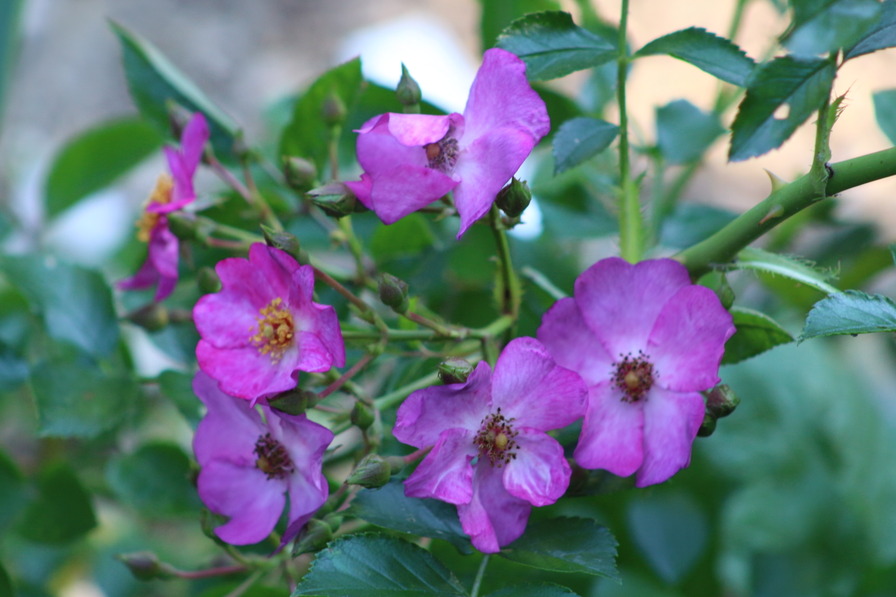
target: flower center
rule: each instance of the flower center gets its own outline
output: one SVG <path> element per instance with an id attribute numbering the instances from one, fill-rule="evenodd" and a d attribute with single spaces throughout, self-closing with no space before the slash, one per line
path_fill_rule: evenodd
<path id="1" fill-rule="evenodd" d="M 486 416 L 481 423 L 480 428 L 474 440 L 474 444 L 479 450 L 480 457 L 487 457 L 492 465 L 501 468 L 515 458 L 518 445 L 514 439 L 518 433 L 511 424 L 515 420 L 506 418 L 502 415 L 500 407 L 496 412 Z"/>
<path id="2" fill-rule="evenodd" d="M 620 362 L 614 363 L 613 381 L 617 388 L 623 392 L 623 400 L 632 403 L 642 400 L 655 382 L 656 373 L 647 355 L 640 350 L 635 358 L 630 354 L 623 356 Z"/>
<path id="3" fill-rule="evenodd" d="M 155 186 L 146 202 L 147 206 L 153 204 L 158 204 L 162 205 L 170 203 L 172 195 L 173 181 L 170 175 L 162 172 L 158 178 Z M 145 210 L 136 223 L 137 231 L 137 238 L 143 242 L 148 242 L 152 231 L 159 221 L 161 214 Z"/>
<path id="4" fill-rule="evenodd" d="M 249 338 L 250 343 L 255 346 L 262 355 L 270 355 L 272 362 L 276 363 L 281 359 L 285 351 L 292 345 L 294 336 L 294 323 L 290 311 L 281 306 L 284 301 L 278 296 L 258 312 L 261 316 L 257 317 L 257 332 Z M 249 331 L 255 331 L 256 327 L 252 326 Z"/>
<path id="5" fill-rule="evenodd" d="M 451 131 L 440 141 L 424 145 L 428 162 L 428 167 L 442 172 L 447 174 L 452 172 L 457 161 L 459 150 L 457 139 L 450 137 Z"/>
<path id="6" fill-rule="evenodd" d="M 257 457 L 256 463 L 256 467 L 266 474 L 268 479 L 281 479 L 294 472 L 295 468 L 286 449 L 282 444 L 272 437 L 269 432 L 258 438 L 255 444 L 254 453 Z"/>

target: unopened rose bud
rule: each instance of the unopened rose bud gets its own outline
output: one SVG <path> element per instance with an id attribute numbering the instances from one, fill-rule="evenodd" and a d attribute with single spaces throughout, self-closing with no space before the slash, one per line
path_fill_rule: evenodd
<path id="1" fill-rule="evenodd" d="M 335 182 L 311 190 L 306 193 L 310 198 L 312 202 L 324 211 L 327 215 L 338 219 L 355 212 L 357 208 L 358 202 L 353 193 L 342 182 Z"/>
<path id="2" fill-rule="evenodd" d="M 311 161 L 298 157 L 285 157 L 283 165 L 283 171 L 287 184 L 293 189 L 301 191 L 306 191 L 313 186 L 317 178 L 317 168 Z"/>
<path id="3" fill-rule="evenodd" d="M 146 551 L 142 551 L 115 555 L 117 559 L 122 562 L 131 572 L 136 579 L 143 581 L 171 578 L 174 576 L 173 570 L 169 565 L 162 563 L 154 553 Z"/>
<path id="4" fill-rule="evenodd" d="M 317 552 L 324 548 L 333 537 L 330 525 L 318 519 L 310 519 L 305 528 L 299 535 L 294 544 L 292 555 L 297 556 L 301 554 Z"/>
<path id="5" fill-rule="evenodd" d="M 263 236 L 267 245 L 282 250 L 296 259 L 300 264 L 307 265 L 310 261 L 306 252 L 302 250 L 298 239 L 291 233 L 284 231 L 277 231 L 263 224 L 261 226 Z"/>
<path id="6" fill-rule="evenodd" d="M 367 429 L 375 422 L 375 417 L 371 408 L 358 400 L 355 404 L 350 414 L 350 419 L 352 424 L 363 430 Z"/>
<path id="7" fill-rule="evenodd" d="M 378 279 L 378 290 L 380 300 L 387 306 L 397 313 L 401 314 L 406 312 L 409 306 L 408 295 L 408 287 L 407 283 L 392 275 L 384 272 Z"/>
<path id="8" fill-rule="evenodd" d="M 421 91 L 419 86 L 415 80 L 411 77 L 407 68 L 402 63 L 402 75 L 396 88 L 396 96 L 400 104 L 405 107 L 405 113 L 419 113 L 419 106 L 421 99 Z"/>
<path id="9" fill-rule="evenodd" d="M 166 327 L 170 321 L 169 312 L 165 306 L 155 301 L 125 315 L 125 319 L 144 329 L 151 331 L 157 331 Z"/>
<path id="10" fill-rule="evenodd" d="M 209 294 L 217 292 L 221 290 L 222 286 L 220 279 L 214 269 L 209 267 L 201 267 L 197 273 L 197 284 L 201 292 L 205 294 Z"/>
<path id="11" fill-rule="evenodd" d="M 375 454 L 369 454 L 360 461 L 355 469 L 345 482 L 351 484 L 359 485 L 366 488 L 377 488 L 381 487 L 387 483 L 391 475 L 391 468 L 387 461 L 380 456 Z"/>
<path id="12" fill-rule="evenodd" d="M 714 290 L 719 299 L 723 307 L 727 310 L 732 306 L 736 297 L 734 291 L 728 282 L 726 277 L 723 273 L 720 277 L 718 287 Z"/>
<path id="13" fill-rule="evenodd" d="M 317 401 L 317 396 L 312 392 L 296 388 L 279 394 L 267 400 L 270 407 L 281 412 L 292 415 L 300 415 L 305 413 L 307 409 L 314 405 Z"/>
<path id="14" fill-rule="evenodd" d="M 717 418 L 707 411 L 697 433 L 697 436 L 702 437 L 708 437 L 715 431 L 717 424 Z"/>
<path id="15" fill-rule="evenodd" d="M 504 187 L 498 194 L 496 198 L 496 204 L 508 217 L 513 218 L 519 217 L 528 206 L 531 201 L 532 196 L 531 191 L 525 181 L 520 181 L 514 177 L 509 184 Z"/>
<path id="16" fill-rule="evenodd" d="M 727 384 L 719 384 L 706 393 L 706 405 L 707 411 L 717 418 L 722 418 L 727 416 L 732 413 L 741 401 Z"/>
<path id="17" fill-rule="evenodd" d="M 183 241 L 189 241 L 197 238 L 197 224 L 195 218 L 186 215 L 182 213 L 171 213 L 167 215 L 168 226 L 174 236 Z"/>
<path id="18" fill-rule="evenodd" d="M 344 521 L 344 516 L 340 514 L 335 513 L 331 513 L 324 517 L 323 520 L 330 528 L 332 532 L 337 532 L 341 526 Z"/>
<path id="19" fill-rule="evenodd" d="M 453 357 L 447 359 L 438 365 L 438 376 L 442 383 L 447 384 L 465 383 L 470 374 L 474 369 L 473 365 L 464 359 Z"/>
<path id="20" fill-rule="evenodd" d="M 325 99 L 322 106 L 322 118 L 325 124 L 331 127 L 341 125 L 344 121 L 347 114 L 347 110 L 344 102 L 340 96 L 334 92 L 330 92 Z"/>

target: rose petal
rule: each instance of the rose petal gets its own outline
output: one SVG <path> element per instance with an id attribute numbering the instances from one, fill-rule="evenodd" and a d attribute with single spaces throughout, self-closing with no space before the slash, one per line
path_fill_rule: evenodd
<path id="1" fill-rule="evenodd" d="M 569 297 L 557 301 L 543 317 L 537 336 L 559 365 L 577 372 L 588 385 L 595 385 L 608 379 L 614 359 L 603 347 L 595 334 L 585 322 L 574 299 Z"/>
<path id="2" fill-rule="evenodd" d="M 405 492 L 408 497 L 433 498 L 454 504 L 468 503 L 472 496 L 472 484 L 473 470 L 470 463 L 477 453 L 473 441 L 473 434 L 466 430 L 454 428 L 443 431 L 432 449 L 411 475 L 405 481 Z"/>
<path id="3" fill-rule="evenodd" d="M 369 125 L 360 130 L 356 145 L 356 151 L 358 162 L 363 170 L 375 178 L 382 175 L 400 165 L 424 168 L 428 162 L 425 151 L 421 145 L 409 146 L 401 143 L 392 133 L 389 126 L 393 114 L 385 114 L 368 123 Z M 443 117 L 446 131 L 449 123 L 447 117 Z"/>
<path id="4" fill-rule="evenodd" d="M 644 461 L 637 473 L 636 486 L 641 487 L 663 482 L 689 464 L 692 445 L 704 417 L 705 405 L 703 398 L 699 393 L 680 393 L 654 387 L 647 396 L 644 405 Z"/>
<path id="5" fill-rule="evenodd" d="M 195 112 L 183 131 L 181 138 L 181 153 L 185 165 L 188 168 L 191 179 L 201 159 L 205 145 L 209 138 L 209 130 L 207 122 L 204 116 L 201 112 Z"/>
<path id="6" fill-rule="evenodd" d="M 391 169 L 378 172 L 371 172 L 372 188 L 370 198 L 371 207 L 379 218 L 386 224 L 391 224 L 439 199 L 457 186 L 457 180 L 439 171 L 427 167 L 408 164 L 395 164 Z"/>
<path id="7" fill-rule="evenodd" d="M 515 456 L 504 468 L 503 477 L 503 485 L 512 496 L 525 500 L 535 506 L 545 506 L 553 503 L 563 495 L 569 484 L 571 469 L 564 456 L 563 448 L 557 441 L 546 434 L 532 429 L 522 428 L 514 439 L 518 446 Z"/>
<path id="8" fill-rule="evenodd" d="M 476 469 L 472 499 L 468 503 L 457 506 L 459 518 L 464 532 L 469 535 L 474 546 L 483 553 L 498 553 L 501 547 L 509 544 L 521 536 L 525 529 L 531 509 L 530 504 L 509 494 L 504 488 L 501 471 L 485 463 L 480 462 Z"/>
<path id="9" fill-rule="evenodd" d="M 643 438 L 644 434 L 644 415 L 641 403 L 630 403 L 623 400 L 621 391 L 606 382 L 590 388 L 589 400 L 578 445 L 575 450 L 574 458 L 582 467 L 590 469 L 604 469 L 618 476 L 627 476 L 632 474 L 642 465 L 644 458 Z"/>
<path id="10" fill-rule="evenodd" d="M 285 352 L 280 360 L 274 361 L 270 355 L 263 355 L 253 346 L 238 348 L 218 348 L 204 340 L 200 340 L 197 345 L 196 354 L 199 367 L 205 372 L 217 380 L 222 390 L 228 394 L 249 400 L 270 396 L 294 388 L 297 380 L 296 368 L 297 350 L 294 346 Z"/>
<path id="11" fill-rule="evenodd" d="M 517 338 L 508 343 L 497 361 L 492 380 L 492 408 L 500 407 L 505 417 L 516 420 L 515 424 L 544 431 L 566 426 L 583 416 L 588 391 L 579 375 L 572 371 L 557 366 L 543 345 L 533 338 Z"/>
<path id="12" fill-rule="evenodd" d="M 225 460 L 237 465 L 249 467 L 254 466 L 254 448 L 258 438 L 266 432 L 260 416 L 245 400 L 228 395 L 221 391 L 216 381 L 204 372 L 198 371 L 193 380 L 193 391 L 207 409 L 207 413 L 199 423 L 193 439 L 193 449 L 200 466 L 204 466 L 214 459 Z"/>
<path id="13" fill-rule="evenodd" d="M 194 323 L 201 337 L 207 342 L 219 348 L 242 348 L 250 345 L 251 339 L 258 331 L 259 309 L 252 304 L 256 299 L 244 292 L 223 292 L 202 296 L 194 306 L 193 315 Z"/>
<path id="14" fill-rule="evenodd" d="M 650 334 L 647 351 L 658 374 L 656 382 L 664 388 L 680 392 L 687 392 L 707 390 L 719 382 L 718 372 L 726 341 L 735 331 L 730 313 L 724 309 L 715 293 L 708 288 L 700 286 L 688 286 L 678 290 L 668 301 L 660 313 Z"/>
<path id="15" fill-rule="evenodd" d="M 416 114 L 404 114 L 390 113 L 388 117 L 388 129 L 398 142 L 406 146 L 421 146 L 439 141 L 445 137 L 452 125 L 452 119 L 462 123 L 462 118 L 458 113 L 449 116 Z"/>

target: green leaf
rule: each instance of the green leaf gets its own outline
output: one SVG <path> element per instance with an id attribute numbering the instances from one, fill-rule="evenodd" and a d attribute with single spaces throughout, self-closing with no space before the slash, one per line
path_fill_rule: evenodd
<path id="1" fill-rule="evenodd" d="M 38 494 L 36 498 L 29 503 L 22 518 L 17 526 L 18 532 L 27 539 L 39 543 L 56 545 L 68 543 L 83 536 L 98 524 L 89 495 L 72 470 L 62 462 L 48 465 L 40 471 L 36 482 Z"/>
<path id="2" fill-rule="evenodd" d="M 426 219 L 421 214 L 413 213 L 392 224 L 380 226 L 376 228 L 370 242 L 370 252 L 378 264 L 400 257 L 418 257 L 420 253 L 430 248 L 436 239 Z"/>
<path id="3" fill-rule="evenodd" d="M 614 59 L 616 55 L 616 48 L 614 43 L 574 24 L 569 13 L 557 11 L 548 11 L 525 16 L 515 21 L 500 34 L 496 45 L 515 54 L 524 60 L 527 66 L 527 78 L 534 81 L 558 78 L 577 71 L 594 67 Z"/>
<path id="4" fill-rule="evenodd" d="M 202 417 L 201 403 L 193 392 L 192 385 L 192 376 L 184 373 L 171 370 L 167 370 L 160 373 L 157 379 L 161 393 L 173 403 L 194 430 Z"/>
<path id="5" fill-rule="evenodd" d="M 480 25 L 480 43 L 483 50 L 493 47 L 502 30 L 512 21 L 526 14 L 547 11 L 559 11 L 561 7 L 557 0 L 479 0 L 481 12 Z"/>
<path id="6" fill-rule="evenodd" d="M 881 10 L 881 3 L 877 0 L 790 0 L 794 13 L 794 20 L 789 33 L 783 43 L 795 57 L 811 57 L 832 52 L 842 48 L 849 47 L 865 37 L 870 27 L 879 17 Z"/>
<path id="7" fill-rule="evenodd" d="M 377 526 L 415 535 L 446 540 L 456 547 L 460 552 L 468 554 L 472 552 L 470 541 L 462 529 L 458 518 L 456 506 L 434 499 L 412 498 L 405 496 L 403 483 L 399 480 L 392 480 L 384 486 L 378 489 L 360 491 L 352 503 L 351 514 Z"/>
<path id="8" fill-rule="evenodd" d="M 665 35 L 648 43 L 634 54 L 635 58 L 652 55 L 666 54 L 689 63 L 724 81 L 741 87 L 745 86 L 755 66 L 754 61 L 750 58 L 735 44 L 729 40 L 697 27 L 692 27 Z"/>
<path id="9" fill-rule="evenodd" d="M 656 113 L 657 131 L 657 145 L 664 159 L 671 164 L 685 164 L 699 159 L 715 140 L 725 132 L 717 114 L 704 112 L 686 100 L 677 100 L 657 109 Z"/>
<path id="10" fill-rule="evenodd" d="M 10 80 L 14 70 L 15 58 L 19 51 L 22 9 L 24 5 L 24 0 L 6 0 L 0 4 L 0 115 L 4 114 L 4 108 Z"/>
<path id="11" fill-rule="evenodd" d="M 711 205 L 697 203 L 688 201 L 677 204 L 671 214 L 664 220 L 661 231 L 661 241 L 663 245 L 678 248 L 685 248 L 703 240 L 721 229 L 737 217 L 736 213 Z"/>
<path id="12" fill-rule="evenodd" d="M 513 561 L 544 570 L 573 573 L 582 573 L 618 579 L 618 573 L 615 562 L 617 542 L 608 529 L 591 519 L 583 518 L 561 517 L 541 521 L 529 525 L 523 536 L 501 551 L 502 556 Z"/>
<path id="13" fill-rule="evenodd" d="M 732 307 L 730 311 L 732 316 L 736 332 L 726 343 L 722 364 L 733 364 L 762 353 L 776 346 L 788 343 L 794 340 L 791 334 L 770 317 L 760 312 L 741 307 Z"/>
<path id="14" fill-rule="evenodd" d="M 758 67 L 748 83 L 747 91 L 732 125 L 732 135 L 728 160 L 739 161 L 761 155 L 781 145 L 829 96 L 835 73 L 835 64 L 825 59 L 799 60 L 786 56 L 777 58 Z"/>
<path id="15" fill-rule="evenodd" d="M 114 428 L 126 418 L 140 390 L 133 378 L 118 374 L 109 374 L 85 363 L 59 359 L 41 363 L 33 368 L 30 380 L 36 403 L 38 419 L 38 431 L 41 436 L 90 438 Z"/>
<path id="16" fill-rule="evenodd" d="M 331 132 L 330 127 L 324 122 L 323 115 L 324 104 L 330 96 L 338 97 L 350 112 L 362 92 L 361 58 L 356 58 L 331 69 L 319 77 L 296 102 L 293 108 L 291 122 L 283 129 L 279 147 L 280 156 L 300 157 L 313 161 L 319 172 L 327 172 L 329 155 L 328 142 Z M 349 131 L 343 134 L 354 134 Z"/>
<path id="17" fill-rule="evenodd" d="M 553 143 L 553 151 L 555 164 L 553 173 L 557 174 L 579 165 L 607 148 L 618 135 L 619 126 L 596 118 L 584 117 L 578 117 L 563 123 L 556 132 Z"/>
<path id="18" fill-rule="evenodd" d="M 869 294 L 856 290 L 847 291 L 831 295 L 817 302 L 807 316 L 804 328 L 800 336 L 800 341 L 815 337 L 847 334 L 851 335 L 880 332 L 896 332 L 896 303 L 888 297 L 878 294 Z"/>
<path id="19" fill-rule="evenodd" d="M 123 64 L 130 92 L 135 104 L 142 115 L 167 137 L 171 137 L 170 103 L 175 103 L 192 112 L 203 112 L 210 128 L 210 140 L 216 152 L 221 156 L 230 156 L 239 128 L 234 121 L 209 99 L 199 87 L 176 67 L 151 43 L 117 23 L 110 21 L 110 26 L 122 44 Z"/>
<path id="20" fill-rule="evenodd" d="M 191 468 L 190 459 L 178 445 L 165 442 L 152 442 L 143 445 L 131 454 L 115 458 L 109 462 L 106 473 L 109 484 L 123 502 L 135 507 L 145 516 L 151 517 L 190 514 L 198 513 L 199 503 L 195 489 L 190 480 Z"/>
<path id="21" fill-rule="evenodd" d="M 765 251 L 757 248 L 748 247 L 739 253 L 736 260 L 727 267 L 733 270 L 748 270 L 779 275 L 829 294 L 841 291 L 826 282 L 833 276 L 829 273 L 824 272 L 803 261 L 790 257 Z"/>
<path id="22" fill-rule="evenodd" d="M 643 496 L 630 504 L 627 514 L 628 523 L 634 542 L 644 554 L 654 571 L 668 584 L 675 584 L 685 576 L 697 562 L 707 546 L 709 526 L 705 514 L 689 494 L 655 494 Z"/>
<path id="23" fill-rule="evenodd" d="M 889 89 L 876 92 L 872 94 L 873 103 L 876 121 L 881 130 L 892 144 L 896 145 L 896 89 Z"/>
<path id="24" fill-rule="evenodd" d="M 53 338 L 69 342 L 96 357 L 102 357 L 110 354 L 118 341 L 119 330 L 110 290 L 100 274 L 74 265 L 58 262 L 53 258 L 34 255 L 0 257 L 0 273 L 4 274 L 10 284 L 18 288 L 42 314 L 48 334 Z"/>
<path id="25" fill-rule="evenodd" d="M 0 565 L 0 597 L 15 597 L 15 593 L 11 578 L 10 578 L 1 562 Z"/>
<path id="26" fill-rule="evenodd" d="M 162 138 L 152 126 L 139 118 L 126 118 L 107 122 L 83 133 L 71 141 L 56 155 L 46 181 L 45 193 L 47 215 L 53 217 L 86 196 L 107 186 L 162 146 Z"/>
<path id="27" fill-rule="evenodd" d="M 468 594 L 451 572 L 427 551 L 420 547 L 404 540 L 380 535 L 367 534 L 348 536 L 334 541 L 324 550 L 318 553 L 310 569 L 291 596 L 346 597 L 460 597 Z"/>
<path id="28" fill-rule="evenodd" d="M 4 530 L 15 518 L 26 503 L 25 486 L 24 478 L 20 470 L 4 451 L 0 450 L 0 533 Z"/>
<path id="29" fill-rule="evenodd" d="M 879 50 L 896 46 L 896 0 L 886 0 L 882 3 L 880 15 L 873 26 L 869 28 L 858 42 L 844 54 L 844 59 L 847 60 Z"/>
<path id="30" fill-rule="evenodd" d="M 566 587 L 553 584 L 528 584 L 524 585 L 511 585 L 489 594 L 485 597 L 579 597 L 579 594 Z"/>

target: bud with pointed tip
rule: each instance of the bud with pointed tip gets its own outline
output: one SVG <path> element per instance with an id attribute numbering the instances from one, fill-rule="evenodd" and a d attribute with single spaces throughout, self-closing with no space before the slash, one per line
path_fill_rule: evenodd
<path id="1" fill-rule="evenodd" d="M 342 182 L 334 182 L 311 190 L 306 193 L 313 203 L 323 210 L 327 215 L 338 219 L 357 211 L 359 203 L 353 193 Z"/>
<path id="2" fill-rule="evenodd" d="M 317 169 L 314 163 L 301 157 L 285 157 L 283 164 L 283 170 L 286 182 L 292 188 L 299 191 L 306 191 L 312 187 L 317 179 Z"/>
<path id="3" fill-rule="evenodd" d="M 404 113 L 419 113 L 419 106 L 422 96 L 420 88 L 418 84 L 410 75 L 406 67 L 402 62 L 402 75 L 396 88 L 396 96 L 399 102 L 405 108 Z"/>
<path id="4" fill-rule="evenodd" d="M 345 104 L 341 97 L 336 92 L 330 92 L 325 99 L 322 106 L 321 115 L 324 123 L 330 127 L 339 126 L 344 122 L 347 114 L 347 109 Z"/>
<path id="5" fill-rule="evenodd" d="M 391 467 L 387 461 L 382 457 L 376 454 L 367 454 L 358 464 L 345 483 L 359 485 L 366 488 L 377 488 L 381 487 L 387 483 L 391 475 Z"/>
<path id="6" fill-rule="evenodd" d="M 324 548 L 333 537 L 330 525 L 321 520 L 315 519 L 311 519 L 299 535 L 294 544 L 292 555 L 297 556 L 304 553 L 310 553 L 319 551 Z"/>
<path id="7" fill-rule="evenodd" d="M 117 554 L 115 557 L 127 567 L 136 579 L 143 581 L 172 578 L 175 576 L 174 569 L 170 566 L 161 562 L 154 553 L 145 551 Z"/>
<path id="8" fill-rule="evenodd" d="M 409 306 L 408 295 L 408 286 L 406 282 L 388 273 L 382 273 L 378 280 L 378 291 L 380 300 L 387 306 L 397 313 L 402 314 L 406 312 Z"/>
<path id="9" fill-rule="evenodd" d="M 166 307 L 162 304 L 155 301 L 127 314 L 125 318 L 136 325 L 148 331 L 157 331 L 166 327 L 170 321 L 169 313 Z"/>
<path id="10" fill-rule="evenodd" d="M 508 217 L 513 218 L 519 217 L 528 206 L 531 201 L 532 195 L 527 183 L 524 181 L 520 181 L 514 177 L 507 186 L 501 189 L 496 198 L 496 204 Z"/>
<path id="11" fill-rule="evenodd" d="M 367 429 L 375 422 L 375 417 L 373 412 L 370 407 L 362 402 L 357 401 L 354 406 L 350 414 L 350 419 L 352 424 L 363 430 Z"/>
<path id="12" fill-rule="evenodd" d="M 297 260 L 297 262 L 303 265 L 307 265 L 310 261 L 306 252 L 301 249 L 300 243 L 296 236 L 286 231 L 277 231 L 263 224 L 261 226 L 263 236 L 267 245 L 282 250 Z"/>
<path id="13" fill-rule="evenodd" d="M 739 404 L 740 400 L 731 388 L 726 384 L 719 384 L 705 394 L 706 398 L 707 411 L 717 418 L 722 418 L 727 416 L 732 413 Z"/>
<path id="14" fill-rule="evenodd" d="M 280 393 L 275 396 L 268 399 L 268 405 L 272 408 L 281 412 L 292 415 L 300 415 L 305 413 L 307 409 L 313 406 L 318 400 L 317 396 L 312 392 L 296 388 L 295 389 Z"/>
<path id="15" fill-rule="evenodd" d="M 473 365 L 464 359 L 455 357 L 450 357 L 438 365 L 438 376 L 442 383 L 447 384 L 465 383 L 470 374 L 474 369 Z"/>

